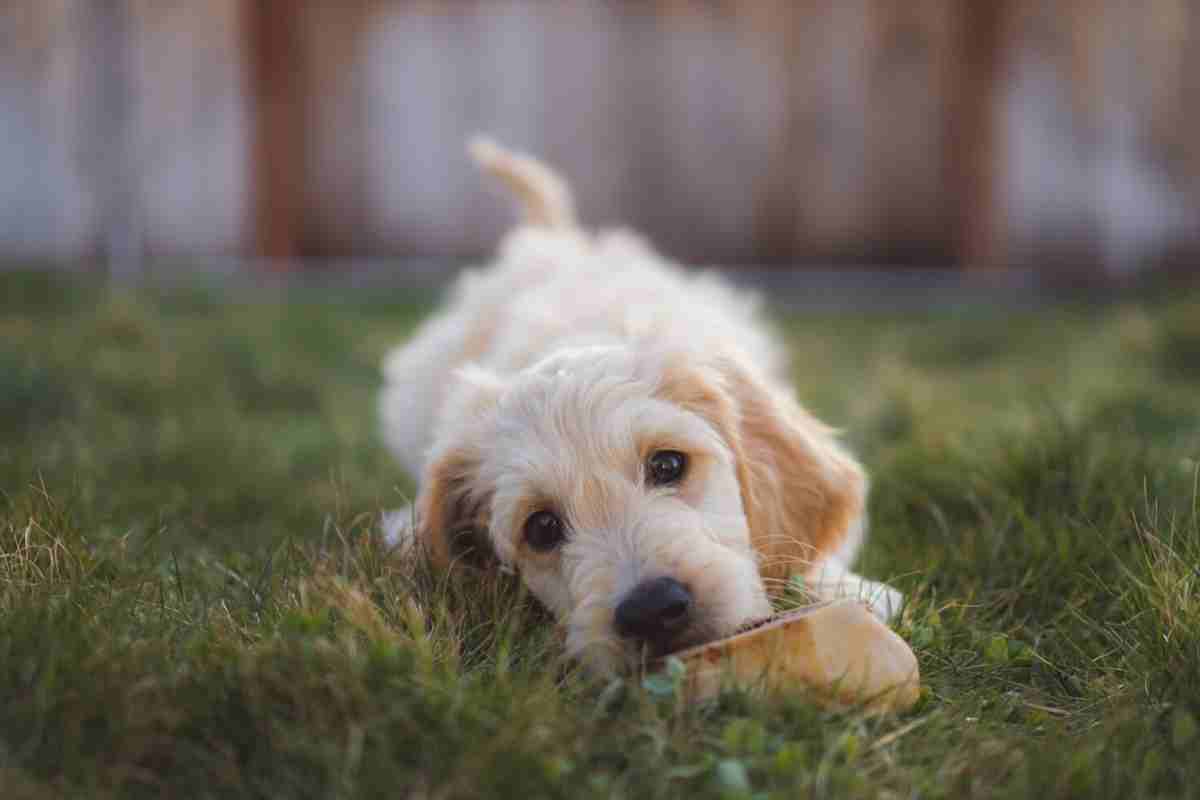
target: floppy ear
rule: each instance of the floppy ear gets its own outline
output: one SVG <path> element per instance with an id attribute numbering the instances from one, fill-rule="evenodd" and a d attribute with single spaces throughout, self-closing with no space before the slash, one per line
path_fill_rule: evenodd
<path id="1" fill-rule="evenodd" d="M 764 381 L 742 369 L 727 367 L 731 373 L 728 386 L 738 409 L 739 480 L 754 545 L 764 558 L 764 576 L 780 578 L 823 562 L 829 557 L 857 547 L 862 530 L 867 484 L 861 465 L 841 447 L 832 430 L 810 414 L 790 395 L 770 387 Z"/>
<path id="2" fill-rule="evenodd" d="M 842 555 L 856 547 L 861 534 L 867 480 L 860 466 L 836 441 L 833 430 L 814 418 L 791 395 L 770 386 L 763 377 L 730 359 L 720 359 L 714 366 L 668 370 L 664 386 L 672 400 L 700 413 L 720 430 L 735 457 L 743 505 L 749 524 L 752 545 L 760 555 L 760 570 L 767 579 L 782 579 L 793 573 L 803 574 L 833 555 Z"/>
<path id="3" fill-rule="evenodd" d="M 468 366 L 456 371 L 457 390 L 446 400 L 445 419 L 455 422 L 452 429 L 434 438 L 445 443 L 435 449 L 421 475 L 421 485 L 415 506 L 417 540 L 435 565 L 445 568 L 456 562 L 484 568 L 495 561 L 488 535 L 491 492 L 479 482 L 480 451 L 470 443 L 478 440 L 480 419 L 495 407 L 504 385 L 498 376 L 473 366 Z"/>
<path id="4" fill-rule="evenodd" d="M 458 446 L 436 456 L 426 469 L 416 504 L 416 526 L 417 540 L 435 566 L 447 569 L 452 563 L 462 563 L 481 568 L 488 566 L 494 559 L 488 539 L 488 515 L 489 495 L 477 485 L 478 457 L 468 446 Z"/>

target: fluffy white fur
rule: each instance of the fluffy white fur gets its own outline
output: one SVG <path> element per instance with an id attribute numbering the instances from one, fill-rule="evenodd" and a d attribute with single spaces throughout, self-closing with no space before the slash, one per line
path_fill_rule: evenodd
<path id="1" fill-rule="evenodd" d="M 854 595 L 866 599 L 885 620 L 900 607 L 900 594 L 848 571 L 863 538 L 866 480 L 861 468 L 824 426 L 800 407 L 790 390 L 783 352 L 757 317 L 757 301 L 706 275 L 687 275 L 630 232 L 587 233 L 576 224 L 570 193 L 562 180 L 542 164 L 485 141 L 471 147 L 480 166 L 507 183 L 524 204 L 527 222 L 506 237 L 495 265 L 461 278 L 446 309 L 387 357 L 380 408 L 386 442 L 421 487 L 414 509 L 389 513 L 384 525 L 390 540 L 417 543 L 437 562 L 447 566 L 459 559 L 514 570 L 564 625 L 569 652 L 602 669 L 618 669 L 639 658 L 638 649 L 615 634 L 613 609 L 637 583 L 667 575 L 687 585 L 695 600 L 693 620 L 678 644 L 690 644 L 724 635 L 771 612 L 770 597 L 796 574 L 816 596 Z M 561 515 L 570 533 L 562 546 L 549 553 L 536 552 L 522 538 L 528 515 L 544 508 Z M 650 453 L 661 448 L 686 452 L 690 467 L 679 486 L 648 488 L 643 468 Z"/>

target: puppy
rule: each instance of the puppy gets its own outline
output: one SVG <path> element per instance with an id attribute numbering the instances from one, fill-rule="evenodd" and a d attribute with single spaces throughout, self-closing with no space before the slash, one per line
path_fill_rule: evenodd
<path id="1" fill-rule="evenodd" d="M 900 594 L 847 571 L 863 540 L 867 482 L 862 469 L 824 425 L 797 404 L 788 382 L 783 351 L 756 316 L 756 301 L 707 275 L 689 276 L 628 231 L 591 234 L 577 225 L 571 194 L 562 179 L 537 161 L 480 139 L 469 148 L 478 164 L 512 190 L 524 207 L 525 223 L 506 236 L 495 265 L 460 278 L 448 307 L 386 358 L 380 408 L 385 442 L 420 485 L 415 507 L 385 515 L 385 533 L 394 543 L 419 545 L 438 566 L 462 562 L 514 571 L 564 625 L 568 653 L 603 671 L 619 671 L 648 658 L 723 636 L 772 612 L 771 599 L 796 575 L 815 597 L 862 596 L 884 620 L 900 607 Z"/>

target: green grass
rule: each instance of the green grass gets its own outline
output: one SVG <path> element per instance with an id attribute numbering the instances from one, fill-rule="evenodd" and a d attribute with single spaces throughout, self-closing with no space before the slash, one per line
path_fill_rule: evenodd
<path id="1" fill-rule="evenodd" d="M 596 682 L 567 665 L 544 613 L 509 582 L 437 575 L 389 557 L 373 540 L 375 515 L 411 491 L 376 440 L 373 404 L 380 358 L 430 307 L 426 298 L 297 292 L 232 299 L 200 290 L 127 292 L 33 276 L 0 275 L 0 796 L 7 797 L 641 797 L 1175 797 L 1200 794 L 1200 535 L 1196 488 L 1200 457 L 1200 294 L 1135 298 L 1102 308 L 1057 308 L 1026 312 L 970 308 L 901 316 L 802 315 L 780 320 L 794 346 L 799 394 L 823 417 L 842 427 L 873 475 L 872 532 L 863 571 L 899 586 L 912 598 L 898 627 L 918 653 L 928 693 L 914 712 L 886 721 L 817 711 L 798 696 L 770 702 L 732 691 L 710 706 L 682 707 L 670 683 Z"/>

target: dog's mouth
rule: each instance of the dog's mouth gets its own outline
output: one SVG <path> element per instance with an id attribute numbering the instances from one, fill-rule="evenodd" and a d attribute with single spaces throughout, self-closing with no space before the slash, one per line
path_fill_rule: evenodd
<path id="1" fill-rule="evenodd" d="M 629 668 L 636 672 L 660 670 L 671 657 L 686 657 L 710 647 L 718 646 L 734 638 L 764 627 L 775 621 L 778 615 L 773 615 L 754 619 L 743 623 L 731 630 L 720 631 L 709 628 L 697 629 L 684 633 L 665 643 L 643 642 L 627 651 L 629 659 L 627 663 Z"/>
<path id="2" fill-rule="evenodd" d="M 665 642 L 641 642 L 631 646 L 629 651 L 634 665 L 640 664 L 646 666 L 657 664 L 678 653 L 707 645 L 720 640 L 725 637 L 717 633 L 710 631 L 695 631 L 683 633 Z"/>
<path id="3" fill-rule="evenodd" d="M 769 624 L 778 618 L 779 614 L 774 614 L 769 616 L 764 617 L 744 623 L 736 629 L 729 637 L 735 636 L 752 631 L 765 626 Z M 728 637 L 719 637 L 722 638 L 730 638 Z"/>
<path id="4" fill-rule="evenodd" d="M 636 651 L 635 660 L 647 665 L 658 663 L 675 654 L 719 640 L 719 637 L 691 635 L 678 637 L 667 643 L 659 644 L 647 642 L 641 643 Z"/>
<path id="5" fill-rule="evenodd" d="M 667 644 L 659 647 L 647 646 L 644 654 L 648 663 L 660 662 L 672 656 L 701 649 L 706 647 L 761 628 L 773 622 L 779 615 L 772 615 L 750 620 L 739 625 L 731 631 L 721 632 L 710 630 L 700 630 L 678 637 Z"/>
<path id="6" fill-rule="evenodd" d="M 830 605 L 832 601 L 824 601 L 783 611 L 777 611 L 769 616 L 756 619 L 744 623 L 728 634 L 709 638 L 683 647 L 675 648 L 657 659 L 656 664 L 660 665 L 669 657 L 677 657 L 685 661 L 702 652 L 710 649 L 719 650 L 728 647 L 735 647 L 746 639 L 750 639 L 769 628 L 779 625 L 786 625 L 796 618 L 805 616 Z"/>
<path id="7" fill-rule="evenodd" d="M 769 616 L 754 619 L 741 624 L 731 632 L 680 642 L 647 663 L 660 667 L 670 657 L 677 657 L 685 660 L 696 654 L 709 648 L 717 648 L 726 646 L 736 639 L 760 631 L 777 623 L 783 623 L 795 616 L 808 613 L 815 609 L 827 605 L 827 603 L 819 603 L 808 607 L 773 613 Z"/>

